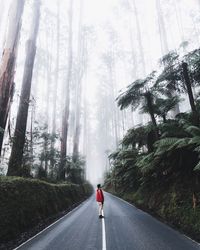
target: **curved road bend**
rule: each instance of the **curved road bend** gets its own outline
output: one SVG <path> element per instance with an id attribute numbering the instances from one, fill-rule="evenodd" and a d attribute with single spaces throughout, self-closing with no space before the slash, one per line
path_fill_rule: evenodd
<path id="1" fill-rule="evenodd" d="M 23 250 L 97 250 L 168 250 L 200 250 L 200 245 L 155 219 L 153 217 L 116 197 L 106 193 L 105 196 L 105 205 L 104 209 L 105 219 L 99 219 L 97 206 L 94 195 L 77 208 L 41 233 L 16 249 Z"/>

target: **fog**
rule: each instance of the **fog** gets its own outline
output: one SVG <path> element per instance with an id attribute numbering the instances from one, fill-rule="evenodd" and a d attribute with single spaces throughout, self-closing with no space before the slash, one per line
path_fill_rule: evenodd
<path id="1" fill-rule="evenodd" d="M 200 4 L 198 0 L 101 0 L 42 0 L 40 10 L 40 21 L 37 39 L 37 46 L 33 72 L 27 127 L 27 137 L 30 137 L 31 132 L 44 129 L 47 133 L 51 133 L 54 129 L 57 136 L 53 146 L 59 151 L 63 140 L 63 115 L 66 115 L 65 119 L 69 124 L 68 129 L 66 155 L 72 155 L 77 151 L 79 155 L 86 157 L 85 177 L 93 183 L 102 182 L 105 171 L 109 169 L 108 155 L 117 148 L 120 141 L 128 128 L 149 122 L 148 116 L 136 111 L 129 109 L 122 111 L 117 106 L 116 98 L 122 90 L 136 79 L 144 77 L 153 70 L 157 70 L 160 58 L 172 50 L 176 50 L 181 55 L 199 47 L 200 35 Z M 33 0 L 26 0 L 22 18 L 22 24 L 18 49 L 14 80 L 15 84 L 15 89 L 4 137 L 3 152 L 1 158 L 1 172 L 6 174 L 11 148 L 10 140 L 14 133 L 22 83 L 26 54 L 26 42 L 29 37 L 33 12 Z M 0 0 L 0 52 L 2 56 L 9 25 L 10 11 L 15 0 Z M 33 171 L 41 164 L 41 153 L 44 145 L 40 137 L 41 143 L 35 144 L 33 151 L 34 159 L 32 159 Z M 187 100 L 181 104 L 180 108 L 183 112 L 188 109 Z M 46 164 L 50 167 L 50 159 Z M 65 112 L 66 104 L 69 109 Z"/>

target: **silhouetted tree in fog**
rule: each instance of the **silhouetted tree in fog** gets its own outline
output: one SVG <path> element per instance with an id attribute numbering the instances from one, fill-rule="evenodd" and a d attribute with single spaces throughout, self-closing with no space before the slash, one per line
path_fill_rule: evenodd
<path id="1" fill-rule="evenodd" d="M 16 124 L 11 154 L 9 162 L 7 175 L 23 175 L 21 167 L 25 140 L 25 136 L 27 123 L 29 103 L 31 87 L 32 79 L 32 75 L 35 57 L 36 51 L 36 41 L 38 32 L 40 15 L 40 2 L 39 0 L 35 2 L 34 1 L 33 16 L 31 27 L 31 31 L 29 39 L 26 44 L 26 58 L 25 62 L 23 80 L 19 106 L 18 111 Z"/>
<path id="2" fill-rule="evenodd" d="M 3 52 L 3 55 L 0 68 L 0 156 L 3 142 L 4 132 L 6 125 L 8 115 L 13 95 L 14 89 L 14 79 L 15 67 L 17 55 L 19 41 L 21 26 L 21 20 L 23 12 L 24 6 L 24 0 L 15 0 L 17 1 L 11 2 L 10 11 L 9 25 L 5 44 Z"/>
<path id="3" fill-rule="evenodd" d="M 63 180 L 65 179 L 65 170 L 67 151 L 67 141 L 68 135 L 69 121 L 69 115 L 70 95 L 70 85 L 72 77 L 72 59 L 73 61 L 72 54 L 72 24 L 73 8 L 73 4 L 72 0 L 71 0 L 68 14 L 69 16 L 69 30 L 68 51 L 68 55 L 67 76 L 63 86 L 63 107 L 62 118 L 61 145 L 61 157 L 59 169 L 59 178 Z"/>

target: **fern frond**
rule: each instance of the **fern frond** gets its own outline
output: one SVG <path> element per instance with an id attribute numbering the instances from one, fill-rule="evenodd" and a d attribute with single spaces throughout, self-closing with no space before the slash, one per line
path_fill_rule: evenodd
<path id="1" fill-rule="evenodd" d="M 200 171 L 200 160 L 199 162 L 195 167 L 193 170 L 194 171 Z"/>
<path id="2" fill-rule="evenodd" d="M 186 128 L 186 131 L 192 135 L 192 136 L 196 136 L 200 137 L 200 128 L 196 126 L 190 126 Z"/>
<path id="3" fill-rule="evenodd" d="M 190 141 L 190 138 L 180 138 L 182 139 L 178 139 L 177 142 L 174 143 L 170 149 L 170 150 L 174 148 L 174 149 L 178 149 L 183 148 L 188 146 Z"/>
<path id="4" fill-rule="evenodd" d="M 189 142 L 190 144 L 194 144 L 198 146 L 200 145 L 200 136 L 196 136 L 192 138 L 191 138 Z"/>
<path id="5" fill-rule="evenodd" d="M 164 138 L 158 141 L 154 144 L 156 148 L 155 156 L 159 156 L 163 154 L 172 149 L 174 145 L 179 139 L 177 138 L 170 137 L 172 138 Z"/>

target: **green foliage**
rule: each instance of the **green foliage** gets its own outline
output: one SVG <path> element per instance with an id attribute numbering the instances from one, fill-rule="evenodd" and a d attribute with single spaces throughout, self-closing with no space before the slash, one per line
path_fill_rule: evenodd
<path id="1" fill-rule="evenodd" d="M 146 145 L 147 141 L 148 130 L 147 129 L 145 126 L 139 126 L 141 127 L 133 128 L 129 129 L 124 137 L 122 141 L 122 145 L 127 146 L 127 147 L 131 145 L 133 148 L 136 147 L 140 148 L 145 145 Z"/>
<path id="2" fill-rule="evenodd" d="M 147 136 L 149 131 L 151 131 L 151 126 L 143 126 L 136 128 L 130 129 L 122 141 L 122 145 L 127 146 L 124 148 L 120 148 L 109 155 L 112 171 L 107 176 L 109 179 L 108 183 L 115 186 L 114 190 L 126 190 L 128 180 L 130 188 L 135 189 L 139 186 L 137 185 L 150 186 L 155 185 L 155 183 L 168 182 L 172 179 L 178 176 L 191 176 L 200 170 L 199 164 L 200 154 L 200 128 L 193 126 L 181 119 L 180 122 L 177 118 L 176 120 L 170 120 L 165 123 L 159 125 L 160 133 L 160 139 L 155 142 L 153 151 L 149 153 L 145 150 L 140 150 L 148 147 L 148 141 Z M 177 132 L 178 137 L 175 136 Z"/>
<path id="3" fill-rule="evenodd" d="M 113 192 L 129 200 L 135 201 L 140 205 L 153 209 L 161 216 L 165 218 L 174 220 L 176 224 L 182 221 L 187 230 L 191 228 L 195 233 L 199 233 L 199 224 L 194 219 L 198 220 L 200 215 L 200 204 L 197 205 L 196 214 L 194 213 L 191 202 L 184 194 L 188 194 L 192 198 L 192 193 L 196 192 L 200 200 L 200 129 L 199 125 L 200 109 L 200 91 L 195 97 L 192 87 L 199 86 L 200 80 L 200 49 L 197 49 L 180 58 L 176 51 L 171 51 L 160 60 L 160 67 L 158 75 L 154 72 L 143 79 L 138 79 L 128 86 L 126 90 L 117 97 L 117 103 L 121 110 L 130 106 L 135 109 L 140 106 L 143 113 L 149 113 L 152 123 L 144 126 L 135 127 L 128 130 L 120 144 L 121 148 L 119 148 L 109 156 L 111 170 L 105 176 L 105 186 Z M 189 98 L 191 108 L 191 112 L 179 113 L 173 119 L 169 119 L 168 115 L 170 111 L 176 107 L 181 101 L 179 97 L 180 93 L 186 93 Z M 178 191 L 170 188 L 178 188 Z M 181 45 L 183 48 L 187 43 Z"/>
<path id="4" fill-rule="evenodd" d="M 0 133 L 4 133 L 5 130 L 1 127 L 0 128 Z"/>
<path id="5" fill-rule="evenodd" d="M 118 106 L 122 109 L 132 106 L 133 108 L 137 108 L 140 104 L 141 103 L 145 102 L 146 96 L 148 94 L 153 95 L 154 88 L 153 90 L 152 86 L 152 82 L 154 81 L 155 74 L 154 70 L 152 73 L 148 75 L 145 79 L 139 79 L 135 81 L 130 85 L 127 88 L 127 90 L 119 95 L 116 100 L 117 100 Z"/>
<path id="6" fill-rule="evenodd" d="M 186 55 L 184 56 L 184 60 L 188 63 L 190 72 L 190 75 L 196 85 L 198 84 L 199 86 L 200 78 L 200 49 L 196 49 L 190 52 Z"/>
<path id="7" fill-rule="evenodd" d="M 169 120 L 169 118 L 166 123 L 163 123 L 159 124 L 159 130 L 161 135 L 160 138 L 172 137 L 181 138 L 189 136 L 189 134 L 185 131 L 184 127 L 185 125 L 185 121 L 184 123 L 180 122 L 181 121 L 177 119 L 171 120 L 173 119 Z"/>
<path id="8" fill-rule="evenodd" d="M 67 177 L 67 181 L 77 184 L 80 184 L 84 182 L 85 166 L 85 158 L 79 155 L 77 155 L 75 159 L 74 157 L 69 158 L 69 160 L 66 166 Z"/>
<path id="9" fill-rule="evenodd" d="M 81 185 L 67 184 L 68 183 L 58 185 L 54 184 L 50 184 L 46 182 L 32 179 L 27 179 L 16 177 L 0 177 L 0 242 L 2 243 L 15 238 L 21 233 L 28 230 L 39 223 L 47 218 L 67 209 L 74 204 L 81 201 L 92 193 L 92 187 L 88 184 Z"/>
<path id="10" fill-rule="evenodd" d="M 125 148 L 127 149 L 121 148 L 109 155 L 110 162 L 112 171 L 110 173 L 106 173 L 105 186 L 109 187 L 113 186 L 114 191 L 121 189 L 121 192 L 132 189 L 138 185 L 137 175 L 138 177 L 137 170 L 136 165 L 135 165 L 138 152 L 138 151 L 134 149 Z"/>

